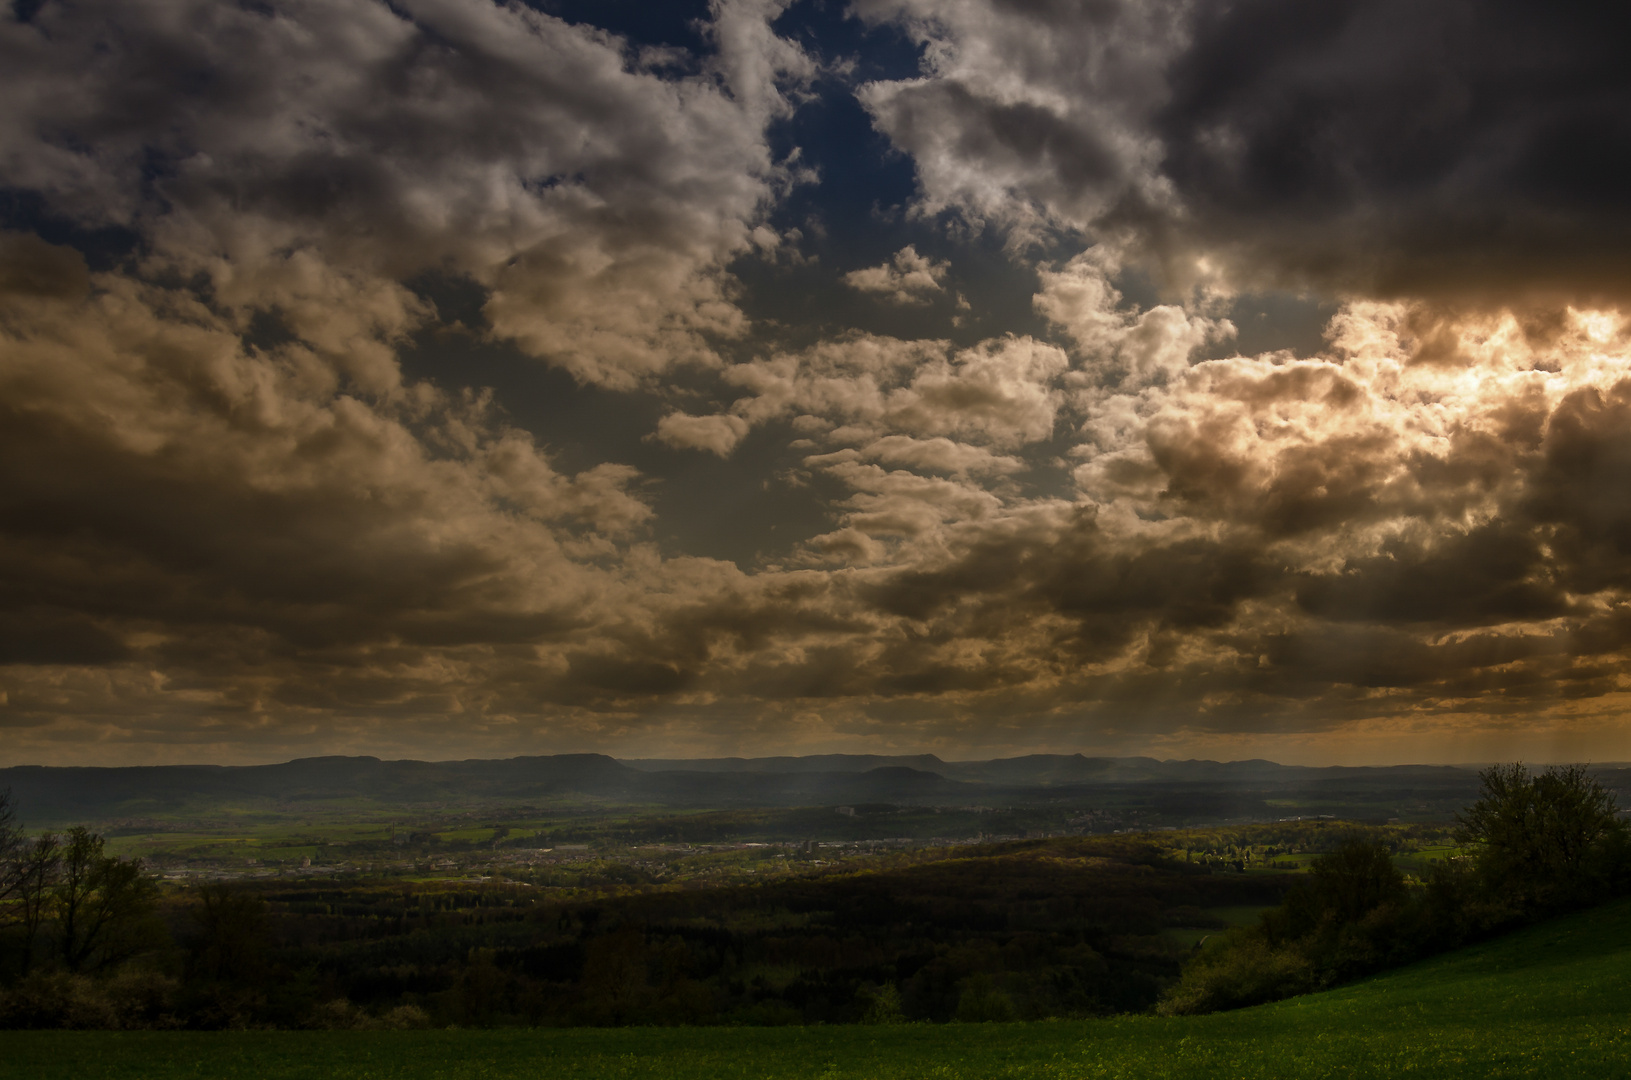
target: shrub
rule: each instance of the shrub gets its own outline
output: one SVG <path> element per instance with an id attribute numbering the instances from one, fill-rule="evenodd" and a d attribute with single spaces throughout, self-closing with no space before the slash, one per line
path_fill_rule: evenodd
<path id="1" fill-rule="evenodd" d="M 1163 1015 L 1197 1014 L 1261 1004 L 1317 989 L 1318 982 L 1312 963 L 1292 947 L 1274 948 L 1258 929 L 1235 932 L 1223 947 L 1199 950 L 1176 985 L 1170 989 L 1156 1009 Z"/>
<path id="2" fill-rule="evenodd" d="M 861 1023 L 876 1025 L 904 1023 L 906 1018 L 903 1011 L 901 997 L 894 983 L 885 983 L 877 988 L 865 987 L 857 997 L 864 1006 Z"/>
<path id="3" fill-rule="evenodd" d="M 175 1014 L 178 982 L 159 973 L 140 969 L 128 969 L 108 978 L 98 979 L 62 972 L 36 972 L 0 994 L 0 1028 L 55 1028 L 112 1030 L 170 1028 L 180 1026 Z"/>
<path id="4" fill-rule="evenodd" d="M 1018 1011 L 1009 995 L 996 985 L 995 981 L 988 974 L 977 974 L 967 980 L 958 1001 L 956 1019 L 960 1022 L 1011 1022 L 1018 1019 Z"/>

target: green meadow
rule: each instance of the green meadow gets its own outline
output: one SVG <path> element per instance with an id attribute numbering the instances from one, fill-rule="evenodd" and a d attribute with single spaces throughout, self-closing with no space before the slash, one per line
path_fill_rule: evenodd
<path id="1" fill-rule="evenodd" d="M 1184 1018 L 1144 1016 L 1039 1023 L 761 1028 L 672 1028 L 385 1032 L 11 1032 L 0 1034 L 0 1077 L 32 1080 L 183 1077 L 288 1080 L 342 1077 L 372 1080 L 502 1080 L 537 1077 L 552 1080 L 773 1080 L 870 1080 L 1022 1078 L 1264 1078 L 1610 1078 L 1631 1075 L 1631 900 L 1530 927 L 1497 940 L 1339 989 L 1247 1010 Z"/>

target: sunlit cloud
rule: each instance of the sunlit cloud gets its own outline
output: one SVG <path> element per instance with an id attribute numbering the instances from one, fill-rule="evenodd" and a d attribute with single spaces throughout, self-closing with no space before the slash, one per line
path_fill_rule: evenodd
<path id="1" fill-rule="evenodd" d="M 912 245 L 899 250 L 887 263 L 850 272 L 844 276 L 845 283 L 857 290 L 875 295 L 888 302 L 896 304 L 920 304 L 929 302 L 935 294 L 942 292 L 949 263 L 920 255 Z"/>

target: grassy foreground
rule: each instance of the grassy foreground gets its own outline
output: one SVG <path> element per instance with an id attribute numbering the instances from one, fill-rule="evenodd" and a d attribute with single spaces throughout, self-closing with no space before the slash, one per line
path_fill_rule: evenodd
<path id="1" fill-rule="evenodd" d="M 996 1025 L 783 1028 L 595 1029 L 521 1031 L 172 1033 L 0 1032 L 0 1078 L 51 1078 L 224 1077 L 258 1080 L 341 1077 L 374 1080 L 503 1080 L 535 1077 L 550 1080 L 699 1080 L 975 1078 L 1306 1078 L 1631 1077 L 1631 902 L 1623 901 L 1349 987 L 1259 1008 L 1198 1018 L 1128 1017 L 1108 1020 Z"/>

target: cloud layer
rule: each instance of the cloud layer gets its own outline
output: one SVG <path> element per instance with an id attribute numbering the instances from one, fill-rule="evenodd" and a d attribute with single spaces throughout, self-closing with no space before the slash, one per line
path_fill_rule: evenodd
<path id="1" fill-rule="evenodd" d="M 801 30 L 802 6 L 716 0 L 686 46 L 635 39 L 520 5 L 460 0 L 233 5 L 45 3 L 0 23 L 0 518 L 0 725 L 12 760 L 254 759 L 332 750 L 459 756 L 582 748 L 629 754 L 894 747 L 972 754 L 1091 749 L 1385 760 L 1578 752 L 1621 757 L 1631 629 L 1631 331 L 1623 314 L 1626 202 L 1611 187 L 1628 113 L 1608 28 L 1582 16 L 1472 7 L 859 2 L 861 31 L 915 42 L 914 71 L 886 70 Z M 832 141 L 794 145 L 801 115 L 837 104 L 873 126 L 913 168 L 912 202 L 871 208 L 864 255 L 822 262 L 844 169 L 885 168 Z M 1258 289 L 1306 289 L 1330 310 L 1322 346 L 1238 351 Z M 761 536 L 757 558 L 714 558 L 677 525 L 689 503 L 719 507 L 715 529 Z M 631 437 L 560 419 L 588 404 L 651 420 Z M 553 384 L 478 376 L 542 368 L 565 373 Z M 753 297 L 777 288 L 809 292 L 764 314 Z"/>
<path id="2" fill-rule="evenodd" d="M 395 282 L 428 272 L 469 276 L 490 290 L 484 313 L 494 332 L 585 379 L 625 385 L 678 364 L 715 362 L 706 335 L 732 337 L 743 329 L 723 266 L 747 249 L 764 205 L 795 176 L 772 160 L 763 127 L 788 107 L 782 91 L 809 72 L 805 56 L 767 29 L 777 5 L 721 0 L 709 30 L 718 47 L 698 74 L 669 74 L 675 58 L 523 7 L 462 0 L 419 0 L 391 7 L 370 0 L 238 6 L 209 3 L 92 3 L 44 4 L 30 21 L 6 20 L 1 38 L 7 111 L 2 172 L 7 185 L 43 194 L 52 210 L 85 225 L 131 225 L 147 235 L 154 271 L 206 276 L 218 304 L 277 308 L 303 336 L 328 319 L 334 277 Z"/>

